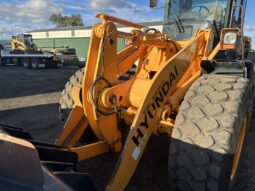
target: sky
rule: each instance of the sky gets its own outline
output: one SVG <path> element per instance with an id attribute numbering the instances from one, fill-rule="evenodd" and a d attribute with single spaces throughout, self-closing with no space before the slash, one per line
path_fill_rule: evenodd
<path id="1" fill-rule="evenodd" d="M 59 13 L 64 15 L 81 14 L 84 22 L 85 26 L 90 26 L 99 21 L 94 17 L 98 13 L 105 13 L 124 19 L 135 22 L 155 21 L 159 21 L 163 19 L 163 7 L 162 9 L 164 0 L 159 0 L 159 8 L 155 9 L 149 9 L 149 0 L 7 0 L 0 0 L 0 39 L 10 38 L 13 35 L 37 29 L 53 28 L 54 26 L 49 20 L 50 15 Z M 248 0 L 246 12 L 245 25 L 245 34 L 254 38 L 253 43 L 253 48 L 255 48 L 255 0 Z"/>

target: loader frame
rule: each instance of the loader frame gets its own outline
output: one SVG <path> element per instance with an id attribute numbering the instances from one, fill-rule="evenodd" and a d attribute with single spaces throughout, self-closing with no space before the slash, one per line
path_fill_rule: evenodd
<path id="1" fill-rule="evenodd" d="M 196 79 L 201 75 L 202 71 L 199 63 L 203 60 L 209 60 L 220 50 L 220 44 L 215 51 L 210 52 L 210 38 L 212 38 L 212 30 L 198 30 L 196 34 L 192 40 L 185 43 L 176 41 L 160 33 L 154 32 L 142 32 L 138 29 L 142 27 L 133 23 L 102 14 L 96 16 L 102 20 L 102 24 L 97 24 L 93 27 L 88 56 L 87 65 L 82 85 L 74 87 L 72 93 L 75 105 L 65 125 L 62 132 L 56 142 L 57 145 L 65 146 L 70 150 L 76 152 L 80 160 L 84 160 L 110 151 L 119 152 L 124 147 L 119 161 L 107 190 L 122 190 L 128 183 L 135 170 L 150 137 L 152 133 L 157 134 L 167 134 L 171 137 L 171 132 L 174 125 L 174 117 L 178 112 L 180 104 L 189 88 Z M 91 128 L 99 141 L 80 146 L 76 146 L 86 128 Z M 121 132 L 118 121 L 121 116 L 126 122 L 133 121 L 124 146 L 123 147 Z M 135 75 L 129 80 L 122 82 L 118 81 L 118 76 L 127 72 L 132 65 L 137 60 L 139 61 Z M 127 38 L 133 45 L 127 46 L 122 52 L 117 53 L 116 42 L 118 38 Z M 114 23 L 117 23 L 136 28 L 130 33 L 118 32 Z"/>
<path id="2" fill-rule="evenodd" d="M 246 76 L 252 75 L 246 71 L 247 65 L 244 60 L 244 46 L 243 25 L 244 9 L 242 5 L 231 4 L 232 9 L 239 7 L 241 11 L 241 27 L 232 27 L 232 20 L 228 29 L 223 27 L 217 37 L 213 28 L 205 29 L 198 29 L 192 39 L 185 41 L 177 41 L 153 29 L 142 31 L 143 26 L 104 14 L 99 14 L 95 16 L 102 21 L 93 27 L 90 42 L 87 63 L 82 84 L 73 87 L 72 95 L 75 105 L 68 118 L 62 131 L 56 141 L 56 145 L 66 151 L 71 151 L 77 154 L 79 161 L 87 159 L 108 152 L 122 152 L 106 190 L 124 190 L 131 178 L 140 160 L 151 135 L 167 134 L 170 138 L 175 124 L 175 119 L 178 113 L 181 103 L 192 84 L 203 74 L 208 72 L 233 74 L 233 71 L 223 71 L 224 66 L 229 69 L 226 64 L 232 64 L 232 68 L 236 68 L 236 74 Z M 79 141 L 89 128 L 94 134 L 97 140 L 84 144 Z M 125 38 L 130 44 L 123 50 L 117 53 L 117 38 Z M 136 61 L 138 63 L 134 74 L 127 80 L 120 80 L 120 77 L 128 71 Z M 235 33 L 238 43 L 232 44 L 225 43 L 224 36 L 229 33 Z M 119 124 L 121 119 L 130 127 L 124 143 L 123 138 L 123 127 Z M 130 33 L 122 32 L 117 30 L 116 23 L 133 28 Z M 220 60 L 222 54 L 235 52 L 234 60 Z M 231 17 L 234 15 L 232 10 Z"/>

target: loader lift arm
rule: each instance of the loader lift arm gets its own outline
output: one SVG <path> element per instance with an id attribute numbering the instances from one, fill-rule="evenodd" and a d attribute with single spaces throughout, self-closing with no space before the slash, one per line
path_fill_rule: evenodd
<path id="1" fill-rule="evenodd" d="M 77 85 L 72 88 L 72 95 L 75 105 L 61 133 L 55 143 L 60 150 L 76 153 L 80 161 L 108 152 L 122 152 L 110 182 L 106 188 L 108 190 L 124 190 L 131 178 L 141 158 L 149 139 L 152 134 L 167 134 L 175 144 L 170 147 L 169 161 L 173 161 L 169 167 L 180 170 L 184 169 L 189 178 L 193 178 L 191 184 L 180 176 L 171 177 L 170 184 L 185 191 L 187 187 L 196 191 L 196 186 L 206 189 L 212 178 L 215 182 L 215 190 L 226 190 L 230 181 L 235 175 L 247 126 L 249 112 L 251 89 L 252 82 L 244 78 L 249 75 L 254 77 L 253 70 L 249 70 L 247 75 L 247 64 L 244 60 L 243 25 L 234 28 L 229 21 L 234 14 L 230 14 L 235 8 L 240 7 L 241 13 L 235 15 L 243 15 L 243 6 L 234 4 L 238 1 L 225 1 L 219 6 L 218 1 L 190 1 L 195 4 L 185 4 L 182 10 L 178 8 L 184 1 L 180 0 L 172 1 L 166 0 L 167 10 L 175 9 L 174 14 L 167 17 L 168 32 L 174 32 L 171 18 L 178 10 L 184 28 L 183 32 L 172 34 L 173 39 L 155 30 L 141 31 L 142 26 L 104 14 L 96 15 L 102 21 L 94 26 L 91 35 L 87 64 L 81 85 Z M 179 149 L 183 143 L 187 143 L 187 138 L 191 139 L 191 145 L 196 147 L 195 159 L 202 153 L 211 158 L 201 162 L 208 162 L 205 166 L 197 161 L 196 169 L 192 169 L 176 162 L 179 156 L 185 155 L 186 150 Z M 201 172 L 196 170 L 208 170 L 212 163 L 217 164 L 221 171 L 231 171 L 231 175 L 227 173 L 218 177 L 204 173 L 202 178 L 188 173 Z M 225 14 L 227 9 L 228 11 L 224 28 L 219 28 L 220 34 L 216 34 L 212 26 L 200 24 L 208 24 L 208 17 L 217 15 L 223 25 L 221 16 Z M 199 3 L 199 7 L 213 5 L 215 14 L 207 14 L 203 16 L 202 11 L 196 12 L 191 11 Z M 131 43 L 122 52 L 117 52 L 117 38 L 124 38 Z M 233 159 L 234 163 L 211 157 L 213 151 L 219 152 L 225 157 L 234 154 Z M 128 71 L 134 63 L 138 63 L 135 73 L 128 79 L 122 80 L 121 75 Z M 116 23 L 135 28 L 129 33 L 116 30 Z M 88 129 L 95 135 L 95 140 L 82 140 L 87 134 Z M 198 118 L 204 121 L 196 121 L 189 112 L 199 110 Z M 122 135 L 124 127 L 129 132 L 124 144 Z M 205 127 L 209 120 L 216 121 L 208 128 L 214 128 L 212 132 Z M 215 112 L 222 113 L 227 119 L 217 119 Z M 181 115 L 186 116 L 185 121 L 186 125 L 180 125 Z M 213 140 L 214 135 L 221 135 L 222 131 L 225 138 L 218 141 L 218 136 Z M 217 73 L 222 75 L 208 75 L 200 76 L 207 72 Z M 124 120 L 129 128 L 120 125 L 119 120 Z M 191 156 L 194 148 L 186 148 Z M 196 22 L 191 32 L 190 23 Z M 189 111 L 185 111 L 185 107 L 191 107 Z M 221 55 L 230 55 L 228 59 Z M 231 73 L 230 69 L 234 69 L 235 73 Z M 173 152 L 179 148 L 178 154 Z M 231 150 L 224 149 L 227 145 Z M 233 130 L 229 133 L 226 128 Z M 199 103 L 201 96 L 203 103 Z M 225 121 L 232 120 L 231 124 Z M 221 71 L 226 66 L 227 70 Z M 215 107 L 211 112 L 210 107 Z M 237 117 L 232 117 L 233 112 Z M 231 144 L 231 139 L 236 144 Z M 210 21 L 216 21 L 212 17 Z M 191 15 L 195 17 L 190 20 Z M 200 129 L 195 127 L 201 125 Z M 233 76 L 223 75 L 228 74 Z"/>
<path id="2" fill-rule="evenodd" d="M 81 87 L 75 86 L 72 93 L 75 102 L 75 106 L 70 115 L 66 123 L 63 131 L 57 140 L 56 144 L 67 147 L 78 154 L 80 161 L 109 151 L 119 152 L 123 148 L 121 156 L 111 181 L 106 190 L 123 190 L 126 186 L 135 170 L 149 139 L 151 134 L 170 133 L 175 120 L 170 118 L 170 114 L 177 113 L 179 105 L 185 94 L 193 81 L 199 77 L 201 73 L 200 63 L 203 58 L 205 50 L 207 34 L 210 30 L 206 31 L 202 30 L 197 32 L 196 36 L 187 44 L 183 48 L 179 43 L 168 37 L 160 33 L 154 32 L 143 32 L 135 28 L 131 33 L 118 32 L 114 23 L 118 23 L 138 28 L 142 27 L 129 22 L 118 19 L 107 15 L 100 14 L 96 16 L 102 20 L 102 24 L 97 24 L 93 27 L 88 56 L 87 65 Z M 91 128 L 97 137 L 98 142 L 76 147 L 77 143 L 81 137 L 86 128 Z M 118 125 L 118 118 L 123 115 L 126 122 L 133 121 L 131 125 L 127 140 L 124 146 L 123 146 L 120 128 Z M 129 69 L 135 61 L 139 61 L 135 75 L 130 79 L 126 81 L 119 81 L 118 77 Z M 117 53 L 117 37 L 125 37 L 132 43 L 122 51 Z"/>

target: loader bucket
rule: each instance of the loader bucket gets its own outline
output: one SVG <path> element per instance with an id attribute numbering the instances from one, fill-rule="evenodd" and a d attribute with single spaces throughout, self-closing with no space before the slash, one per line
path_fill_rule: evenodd
<path id="1" fill-rule="evenodd" d="M 96 189 L 89 177 L 86 173 L 76 172 L 75 167 L 78 160 L 76 153 L 70 151 L 66 151 L 65 148 L 55 145 L 35 141 L 28 132 L 23 131 L 21 128 L 18 128 L 0 124 L 0 152 L 1 150 L 0 159 L 0 188 L 4 190 L 52 190 L 78 190 L 95 191 Z"/>

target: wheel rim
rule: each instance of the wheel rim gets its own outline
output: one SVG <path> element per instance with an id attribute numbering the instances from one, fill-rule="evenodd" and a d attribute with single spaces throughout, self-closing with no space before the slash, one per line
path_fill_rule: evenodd
<path id="1" fill-rule="evenodd" d="M 237 143 L 235 152 L 234 156 L 233 163 L 231 171 L 231 179 L 232 181 L 235 176 L 237 169 L 241 154 L 243 146 L 245 134 L 247 127 L 247 123 L 248 115 L 246 114 L 243 119 L 241 125 L 240 131 Z"/>
<path id="2" fill-rule="evenodd" d="M 32 65 L 35 70 L 37 67 L 37 63 L 33 62 Z"/>
<path id="3" fill-rule="evenodd" d="M 27 68 L 28 66 L 28 62 L 25 61 L 24 63 L 24 67 Z"/>

